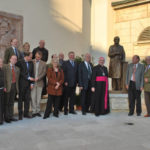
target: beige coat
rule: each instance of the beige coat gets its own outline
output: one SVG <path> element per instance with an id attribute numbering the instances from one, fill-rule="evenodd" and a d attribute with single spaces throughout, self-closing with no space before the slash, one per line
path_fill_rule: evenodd
<path id="1" fill-rule="evenodd" d="M 39 80 L 35 82 L 35 86 L 36 85 L 39 87 L 43 87 L 44 86 L 43 79 L 43 78 L 46 74 L 46 63 L 44 61 L 40 60 L 38 70 L 38 76 L 37 76 Z M 36 61 L 34 58 L 33 62 L 34 66 L 34 76 L 36 73 Z"/>
<path id="2" fill-rule="evenodd" d="M 12 79 L 12 70 L 10 64 L 6 64 L 8 65 L 4 65 L 4 73 L 5 77 L 4 81 L 5 79 L 4 84 L 5 89 L 6 87 L 6 92 L 9 93 L 11 89 Z M 15 72 L 16 84 L 16 88 L 18 94 L 19 92 L 19 81 L 20 71 L 18 67 L 16 65 L 15 67 Z"/>

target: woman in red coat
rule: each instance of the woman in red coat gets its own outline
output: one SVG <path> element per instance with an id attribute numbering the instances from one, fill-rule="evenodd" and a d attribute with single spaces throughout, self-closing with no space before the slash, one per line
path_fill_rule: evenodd
<path id="1" fill-rule="evenodd" d="M 53 115 L 56 117 L 58 117 L 59 109 L 58 111 L 59 106 L 60 98 L 62 94 L 63 87 L 62 85 L 64 81 L 64 75 L 63 70 L 59 67 L 58 62 L 58 61 L 59 60 L 56 59 L 52 60 L 52 66 L 48 68 L 47 73 L 48 85 L 47 89 L 48 95 L 48 99 L 46 108 L 45 113 L 43 119 L 45 119 L 49 117 L 51 112 L 52 112 L 52 106 L 54 106 L 54 110 Z"/>

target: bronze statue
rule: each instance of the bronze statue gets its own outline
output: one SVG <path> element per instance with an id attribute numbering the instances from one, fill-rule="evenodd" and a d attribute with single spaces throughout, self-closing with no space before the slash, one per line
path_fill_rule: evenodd
<path id="1" fill-rule="evenodd" d="M 119 90 L 119 91 L 123 89 L 122 81 L 123 73 L 123 63 L 125 60 L 125 52 L 123 46 L 119 45 L 120 39 L 117 35 L 115 38 L 114 36 L 114 45 L 110 46 L 108 56 L 110 57 L 109 72 L 109 77 L 112 78 L 112 90 L 115 91 Z"/>

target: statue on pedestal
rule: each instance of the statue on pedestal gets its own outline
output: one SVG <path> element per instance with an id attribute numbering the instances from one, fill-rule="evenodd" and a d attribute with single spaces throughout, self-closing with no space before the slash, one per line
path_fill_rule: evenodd
<path id="1" fill-rule="evenodd" d="M 114 45 L 110 46 L 108 56 L 110 57 L 109 70 L 109 77 L 112 78 L 112 90 L 115 91 L 119 91 L 124 90 L 124 80 L 123 82 L 124 78 L 123 80 L 124 73 L 123 73 L 124 71 L 123 66 L 124 68 L 125 58 L 125 52 L 123 46 L 119 45 L 120 39 L 117 35 L 115 38 L 114 36 Z"/>

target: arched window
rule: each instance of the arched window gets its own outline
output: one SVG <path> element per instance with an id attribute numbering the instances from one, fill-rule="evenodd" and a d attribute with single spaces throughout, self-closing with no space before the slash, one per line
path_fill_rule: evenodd
<path id="1" fill-rule="evenodd" d="M 138 38 L 138 42 L 147 42 L 145 41 L 149 42 L 150 40 L 150 26 L 146 28 L 141 32 L 141 33 Z"/>

